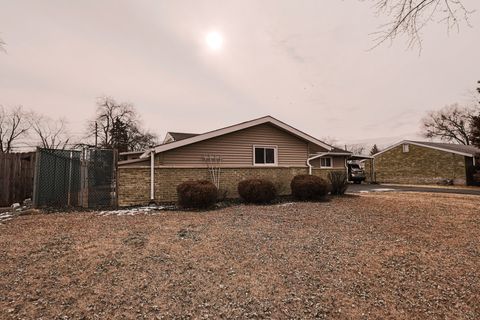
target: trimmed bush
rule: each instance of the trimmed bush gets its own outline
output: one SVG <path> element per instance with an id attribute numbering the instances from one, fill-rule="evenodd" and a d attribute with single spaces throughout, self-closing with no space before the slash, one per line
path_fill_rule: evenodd
<path id="1" fill-rule="evenodd" d="M 301 201 L 310 200 L 323 200 L 327 195 L 329 190 L 329 186 L 327 181 L 320 177 L 312 175 L 297 175 L 292 179 L 291 184 L 292 196 L 298 200 L 303 200 Z"/>
<path id="2" fill-rule="evenodd" d="M 344 195 L 348 187 L 347 174 L 343 171 L 330 171 L 328 175 L 329 180 L 331 185 L 331 194 L 334 195 Z"/>
<path id="3" fill-rule="evenodd" d="M 245 202 L 250 203 L 260 204 L 264 203 L 268 203 L 275 199 L 277 195 L 276 189 L 274 185 L 271 181 L 262 179 L 250 179 L 239 182 L 238 187 L 238 192 L 240 196 Z"/>
<path id="4" fill-rule="evenodd" d="M 196 181 L 190 181 L 184 182 L 177 186 L 178 203 L 181 207 L 188 208 L 194 208 L 203 209 L 208 208 L 214 205 L 217 199 L 218 195 L 218 191 L 216 187 L 212 182 L 205 180 L 198 180 Z"/>

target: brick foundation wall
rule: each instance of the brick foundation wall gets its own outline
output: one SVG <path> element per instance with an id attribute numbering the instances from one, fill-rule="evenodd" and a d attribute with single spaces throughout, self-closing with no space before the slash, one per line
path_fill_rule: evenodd
<path id="1" fill-rule="evenodd" d="M 455 184 L 466 185 L 466 178 L 465 161 L 464 156 L 411 144 L 409 146 L 409 152 L 404 153 L 402 150 L 402 145 L 385 152 L 375 157 L 375 174 L 377 182 L 382 183 L 423 184 L 435 184 L 443 179 L 452 179 Z"/>
<path id="2" fill-rule="evenodd" d="M 313 168 L 312 173 L 312 174 L 320 177 L 326 180 L 327 181 L 329 181 L 328 177 L 328 173 L 334 171 L 342 171 L 346 172 L 346 169 L 344 168 L 340 168 L 324 169 L 326 168 L 321 169 Z"/>
<path id="3" fill-rule="evenodd" d="M 293 177 L 298 174 L 308 174 L 308 168 L 304 167 L 277 167 L 273 168 L 222 168 L 220 176 L 220 191 L 227 191 L 227 198 L 238 198 L 237 188 L 238 182 L 245 179 L 252 178 L 263 178 L 271 180 L 275 185 L 280 195 L 285 195 L 290 194 L 290 182 Z M 119 206 L 143 205 L 148 203 L 150 199 L 150 168 L 146 167 L 120 167 L 118 171 L 118 198 Z M 155 168 L 155 200 L 158 202 L 164 202 L 177 201 L 176 190 L 177 185 L 184 181 L 204 179 L 210 180 L 210 174 L 206 168 Z M 315 174 L 327 170 L 314 170 Z"/>
<path id="4" fill-rule="evenodd" d="M 134 167 L 119 167 L 117 171 L 118 201 L 118 206 L 126 206 L 148 204 L 150 199 L 150 168 L 146 167 L 142 168 Z"/>

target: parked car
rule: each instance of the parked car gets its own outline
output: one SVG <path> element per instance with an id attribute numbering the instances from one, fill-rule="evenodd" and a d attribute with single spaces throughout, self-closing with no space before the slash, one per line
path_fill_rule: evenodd
<path id="1" fill-rule="evenodd" d="M 356 163 L 349 163 L 347 164 L 348 168 L 348 180 L 353 182 L 357 184 L 359 184 L 366 179 L 365 171 Z"/>

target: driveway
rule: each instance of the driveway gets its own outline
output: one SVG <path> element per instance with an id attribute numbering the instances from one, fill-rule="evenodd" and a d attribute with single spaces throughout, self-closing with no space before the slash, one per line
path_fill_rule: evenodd
<path id="1" fill-rule="evenodd" d="M 467 188 L 456 187 L 440 186 L 410 186 L 394 185 L 372 184 L 350 184 L 347 193 L 356 194 L 360 193 L 381 192 L 417 192 L 440 193 L 450 193 L 457 194 L 476 195 L 480 195 L 480 187 L 476 188 L 469 187 Z"/>

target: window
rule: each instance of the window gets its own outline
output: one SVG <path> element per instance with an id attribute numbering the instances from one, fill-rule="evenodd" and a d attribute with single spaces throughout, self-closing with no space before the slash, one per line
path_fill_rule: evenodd
<path id="1" fill-rule="evenodd" d="M 403 144 L 402 147 L 403 153 L 408 153 L 409 151 L 409 144 Z"/>
<path id="2" fill-rule="evenodd" d="M 320 158 L 320 167 L 323 168 L 331 168 L 332 166 L 332 159 L 333 158 L 329 157 L 322 158 L 324 157 Z"/>
<path id="3" fill-rule="evenodd" d="M 277 163 L 277 147 L 273 146 L 254 146 L 254 165 L 276 165 Z"/>

